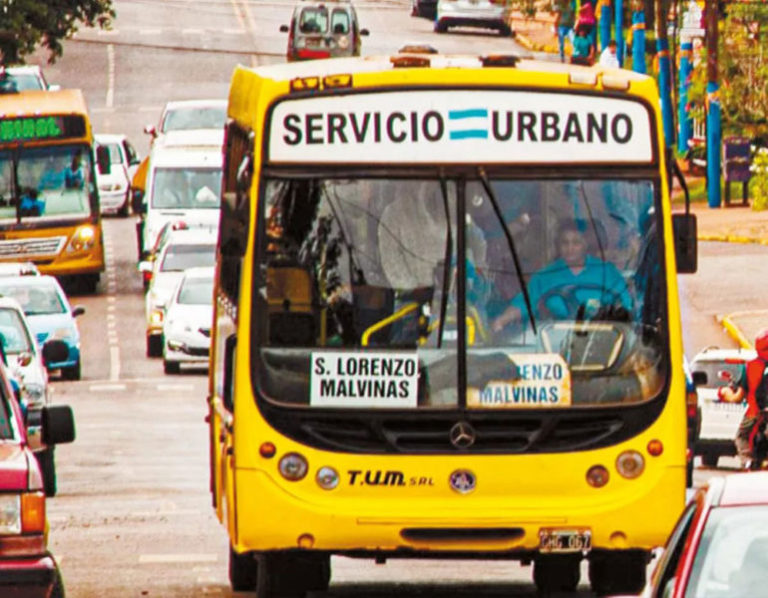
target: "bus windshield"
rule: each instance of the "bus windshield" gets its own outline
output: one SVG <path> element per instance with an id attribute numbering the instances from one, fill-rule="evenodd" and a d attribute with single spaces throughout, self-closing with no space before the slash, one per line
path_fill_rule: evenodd
<path id="1" fill-rule="evenodd" d="M 665 385 L 669 370 L 666 348 L 664 272 L 659 264 L 658 181 L 647 179 L 463 179 L 287 178 L 267 178 L 262 189 L 263 234 L 257 252 L 258 292 L 254 292 L 253 328 L 257 346 L 253 375 L 261 394 L 272 402 L 316 407 L 483 408 L 555 408 L 635 404 L 655 398 Z"/>
<path id="2" fill-rule="evenodd" d="M 41 220 L 74 217 L 81 219 L 92 214 L 92 200 L 97 192 L 92 176 L 91 154 L 84 145 L 23 148 L 17 151 L 0 151 L 0 220 Z M 14 185 L 14 169 L 16 177 Z"/>

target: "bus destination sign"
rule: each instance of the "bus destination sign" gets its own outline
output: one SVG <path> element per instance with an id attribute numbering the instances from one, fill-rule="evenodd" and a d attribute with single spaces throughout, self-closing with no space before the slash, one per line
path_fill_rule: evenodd
<path id="1" fill-rule="evenodd" d="M 9 143 L 27 141 L 41 141 L 83 136 L 85 132 L 85 125 L 82 117 L 73 115 L 59 116 L 46 115 L 44 116 L 27 116 L 0 118 L 0 143 Z"/>

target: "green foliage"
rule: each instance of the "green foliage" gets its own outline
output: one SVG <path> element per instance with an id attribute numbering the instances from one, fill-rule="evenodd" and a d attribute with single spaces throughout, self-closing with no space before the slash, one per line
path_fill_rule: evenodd
<path id="1" fill-rule="evenodd" d="M 752 177 L 750 183 L 750 192 L 752 199 L 752 210 L 764 210 L 768 209 L 768 149 L 762 148 L 755 153 L 753 158 L 752 169 Z"/>
<path id="2" fill-rule="evenodd" d="M 720 23 L 718 57 L 718 67 L 723 134 L 752 137 L 768 135 L 768 6 L 761 4 L 747 4 L 729 3 L 727 15 Z M 700 63 L 694 71 L 689 97 L 694 103 L 693 117 L 703 120 L 706 92 L 707 73 L 706 64 L 706 51 L 703 49 Z"/>
<path id="3" fill-rule="evenodd" d="M 62 55 L 62 42 L 76 32 L 79 26 L 109 28 L 115 15 L 112 5 L 112 0 L 0 0 L 0 64 L 11 64 L 23 62 L 26 56 L 32 53 L 40 46 L 48 50 L 49 63 Z"/>

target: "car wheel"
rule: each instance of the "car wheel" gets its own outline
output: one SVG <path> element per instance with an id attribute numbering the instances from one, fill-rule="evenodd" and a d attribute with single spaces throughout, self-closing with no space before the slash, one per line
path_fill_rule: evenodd
<path id="1" fill-rule="evenodd" d="M 554 592 L 572 592 L 576 590 L 580 579 L 580 572 L 581 554 L 575 555 L 541 555 L 534 560 L 533 569 L 533 579 L 539 593 L 545 595 Z"/>
<path id="2" fill-rule="evenodd" d="M 50 596 L 50 598 L 65 598 L 65 593 L 64 586 L 60 570 L 57 567 L 54 580 L 53 585 Z"/>
<path id="3" fill-rule="evenodd" d="M 164 360 L 163 364 L 164 368 L 164 374 L 180 374 L 180 364 L 177 362 L 175 362 Z"/>
<path id="4" fill-rule="evenodd" d="M 146 345 L 146 353 L 147 357 L 162 357 L 163 341 L 162 335 L 151 335 L 147 336 Z"/>
<path id="5" fill-rule="evenodd" d="M 257 581 L 257 563 L 254 557 L 253 553 L 237 554 L 230 546 L 229 559 L 229 580 L 233 591 L 240 592 L 251 591 L 255 589 Z"/>
<path id="6" fill-rule="evenodd" d="M 78 362 L 74 366 L 66 367 L 61 368 L 61 375 L 64 380 L 81 380 L 81 363 L 78 359 Z"/>
<path id="7" fill-rule="evenodd" d="M 639 594 L 645 585 L 648 556 L 643 550 L 618 550 L 616 551 L 603 551 L 592 555 L 589 562 L 589 578 L 593 592 L 599 596 L 604 596 L 614 594 Z"/>
<path id="8" fill-rule="evenodd" d="M 437 33 L 445 33 L 448 29 L 447 25 L 445 23 L 438 21 L 436 21 L 434 27 L 434 31 Z"/>
<path id="9" fill-rule="evenodd" d="M 719 454 L 712 452 L 706 452 L 702 454 L 702 462 L 705 467 L 712 468 L 716 468 L 718 464 L 719 458 Z"/>
<path id="10" fill-rule="evenodd" d="M 35 453 L 42 474 L 44 489 L 46 496 L 51 497 L 55 496 L 57 492 L 57 481 L 56 476 L 54 447 L 50 447 L 42 451 Z"/>
<path id="11" fill-rule="evenodd" d="M 305 597 L 308 591 L 324 591 L 328 588 L 331 574 L 329 557 L 324 555 L 297 556 L 266 552 L 257 555 L 258 569 L 256 585 L 256 595 L 260 598 L 286 597 L 301 598 Z"/>

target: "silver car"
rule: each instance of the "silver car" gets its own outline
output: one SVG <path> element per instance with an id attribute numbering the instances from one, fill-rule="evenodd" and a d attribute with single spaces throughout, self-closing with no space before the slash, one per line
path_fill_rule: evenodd
<path id="1" fill-rule="evenodd" d="M 361 36 L 369 36 L 369 30 L 360 28 L 356 11 L 351 3 L 346 1 L 332 1 L 326 2 L 302 1 L 295 7 L 290 25 L 281 25 L 280 32 L 289 33 L 286 58 L 290 61 L 347 56 L 359 56 L 361 52 Z"/>
<path id="2" fill-rule="evenodd" d="M 444 33 L 451 27 L 471 27 L 497 30 L 501 36 L 509 36 L 512 32 L 509 24 L 511 8 L 507 0 L 439 0 L 437 4 L 437 12 L 434 29 L 438 33 Z"/>

